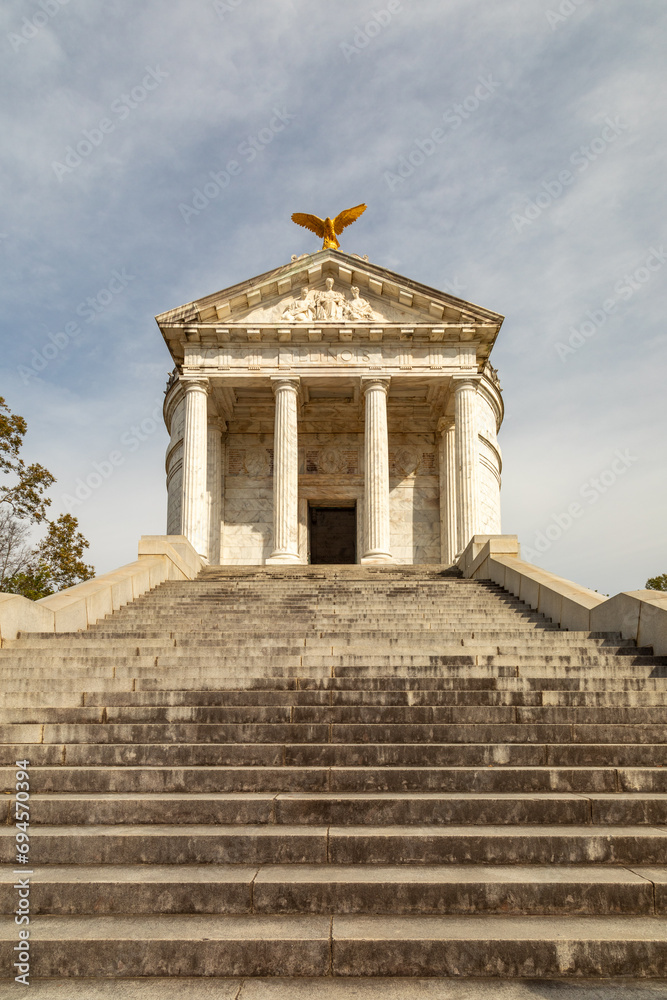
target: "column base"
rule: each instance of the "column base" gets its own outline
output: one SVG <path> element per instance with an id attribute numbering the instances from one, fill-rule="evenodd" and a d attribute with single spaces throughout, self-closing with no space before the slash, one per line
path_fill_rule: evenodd
<path id="1" fill-rule="evenodd" d="M 376 551 L 368 553 L 361 558 L 360 565 L 386 563 L 392 563 L 395 561 L 393 556 L 389 552 Z"/>
<path id="2" fill-rule="evenodd" d="M 273 552 L 266 560 L 266 565 L 297 564 L 301 564 L 301 560 L 298 554 L 281 552 Z"/>

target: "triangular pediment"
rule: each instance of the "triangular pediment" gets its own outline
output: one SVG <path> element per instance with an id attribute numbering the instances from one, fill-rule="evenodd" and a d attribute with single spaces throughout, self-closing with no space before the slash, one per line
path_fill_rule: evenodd
<path id="1" fill-rule="evenodd" d="M 351 287 L 359 287 L 361 296 L 368 301 L 374 311 L 390 321 L 410 320 L 431 323 L 435 320 L 454 322 L 468 321 L 501 324 L 503 317 L 482 307 L 429 287 L 356 257 L 333 250 L 323 250 L 318 253 L 304 255 L 288 264 L 158 315 L 156 319 L 160 326 L 174 322 L 245 322 L 250 319 L 260 323 L 276 323 L 276 307 L 287 306 L 300 296 L 302 287 L 320 292 L 325 289 L 327 277 L 333 278 L 335 291 L 345 294 L 348 300 L 352 300 Z"/>
<path id="2" fill-rule="evenodd" d="M 348 326 L 362 331 L 373 327 L 429 328 L 466 330 L 464 339 L 479 341 L 479 359 L 487 358 L 503 319 L 501 315 L 410 279 L 361 258 L 335 250 L 328 249 L 292 259 L 289 263 L 159 315 L 155 317 L 176 361 L 180 353 L 175 342 L 190 338 L 184 335 L 195 327 L 240 329 L 251 327 L 263 339 L 277 329 L 286 326 L 304 330 L 313 327 Z"/>

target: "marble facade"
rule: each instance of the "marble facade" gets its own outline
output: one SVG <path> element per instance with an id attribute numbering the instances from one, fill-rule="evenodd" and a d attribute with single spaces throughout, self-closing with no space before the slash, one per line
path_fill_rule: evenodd
<path id="1" fill-rule="evenodd" d="M 295 260 L 273 271 L 156 317 L 176 366 L 166 391 L 164 414 L 170 438 L 167 454 L 168 534 L 185 534 L 201 554 L 214 564 L 308 563 L 309 559 L 308 506 L 356 506 L 357 562 L 451 563 L 475 533 L 499 534 L 501 456 L 496 436 L 504 414 L 499 382 L 488 358 L 503 317 L 340 251 L 327 249 Z"/>

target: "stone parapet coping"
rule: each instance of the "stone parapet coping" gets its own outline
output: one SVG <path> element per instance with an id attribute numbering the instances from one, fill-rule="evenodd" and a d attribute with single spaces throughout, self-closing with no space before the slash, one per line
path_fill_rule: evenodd
<path id="1" fill-rule="evenodd" d="M 520 557 L 520 546 L 516 535 L 475 535 L 457 562 L 465 578 L 493 581 L 565 629 L 576 631 L 604 631 L 620 633 L 622 637 L 634 639 L 641 646 L 652 646 L 656 655 L 667 655 L 667 594 L 647 589 L 621 593 L 608 598 L 524 561 Z"/>
<path id="2" fill-rule="evenodd" d="M 205 563 L 185 536 L 149 536 L 142 536 L 139 542 L 137 560 L 116 570 L 34 602 L 19 595 L 0 593 L 0 639 L 3 643 L 17 639 L 18 632 L 65 632 L 82 630 L 167 580 L 185 580 L 195 578 Z"/>

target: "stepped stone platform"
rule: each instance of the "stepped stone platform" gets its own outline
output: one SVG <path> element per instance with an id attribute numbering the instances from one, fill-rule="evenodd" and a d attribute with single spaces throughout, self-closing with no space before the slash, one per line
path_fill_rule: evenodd
<path id="1" fill-rule="evenodd" d="M 4 824 L 0 829 L 1 997 L 14 995 L 12 950 L 17 941 L 14 806 L 15 760 L 30 760 L 31 983 L 37 997 L 306 997 L 419 997 L 428 1000 L 667 997 L 667 660 L 612 633 L 564 632 L 492 583 L 462 579 L 440 567 L 209 567 L 195 581 L 166 583 L 82 633 L 28 633 L 0 650 L 3 705 L 0 714 Z"/>

